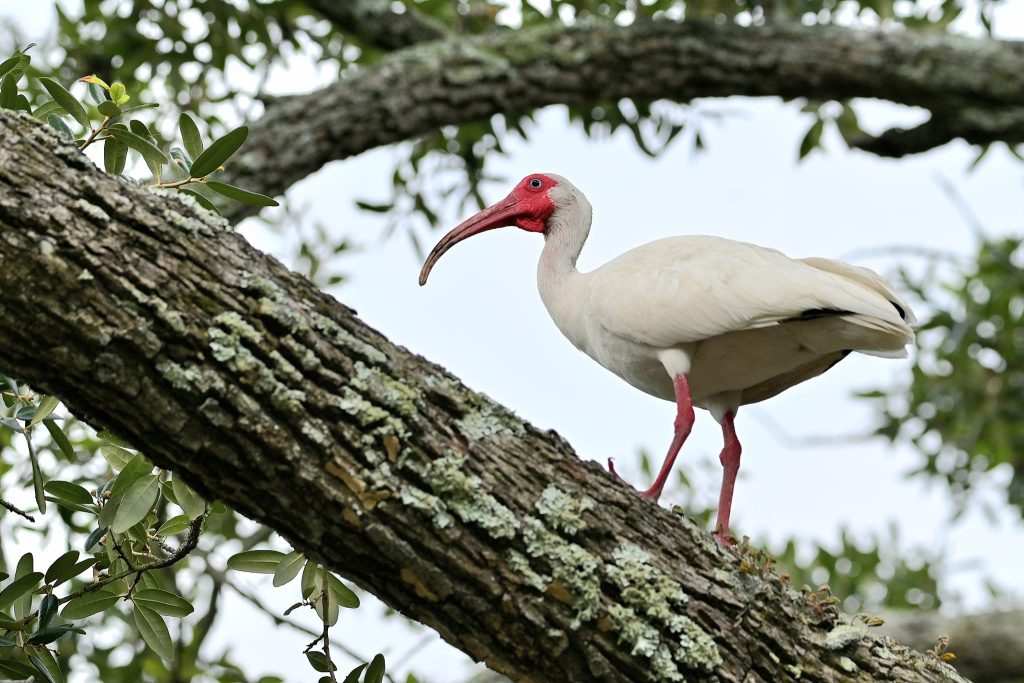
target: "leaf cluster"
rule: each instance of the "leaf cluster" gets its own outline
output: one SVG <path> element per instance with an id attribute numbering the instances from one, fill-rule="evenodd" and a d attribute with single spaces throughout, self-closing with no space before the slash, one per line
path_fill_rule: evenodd
<path id="1" fill-rule="evenodd" d="M 862 395 L 878 402 L 884 416 L 876 432 L 890 440 L 911 442 L 924 456 L 924 464 L 912 474 L 944 481 L 962 509 L 974 485 L 995 468 L 1004 467 L 1010 474 L 1006 500 L 1024 514 L 1024 403 L 1019 399 L 1024 393 L 1024 240 L 1019 237 L 982 239 L 971 267 L 944 274 L 931 267 L 920 277 L 904 271 L 901 276 L 907 289 L 935 305 L 934 313 L 919 326 L 919 349 L 906 390 L 894 399 L 890 392 L 874 391 Z"/>
<path id="2" fill-rule="evenodd" d="M 138 153 L 148 167 L 154 180 L 153 187 L 171 189 L 190 196 L 207 210 L 218 212 L 209 197 L 197 190 L 201 187 L 233 200 L 260 207 L 277 206 L 276 200 L 211 178 L 241 147 L 249 133 L 246 125 L 236 128 L 205 146 L 197 125 L 187 113 L 180 113 L 178 125 L 184 147 L 172 147 L 167 155 L 147 125 L 131 115 L 142 110 L 154 108 L 157 104 L 138 104 L 126 107 L 132 98 L 124 84 L 116 81 L 110 85 L 95 75 L 83 76 L 90 102 L 79 99 L 60 83 L 47 77 L 37 79 L 51 99 L 33 107 L 26 96 L 18 91 L 18 84 L 32 60 L 25 50 L 18 50 L 0 65 L 0 107 L 23 111 L 47 123 L 83 151 L 93 144 L 103 142 L 103 168 L 112 175 L 121 175 L 125 170 L 129 149 Z M 172 158 L 175 165 L 169 175 L 167 170 Z M 72 125 L 80 129 L 78 133 L 72 131 Z"/>

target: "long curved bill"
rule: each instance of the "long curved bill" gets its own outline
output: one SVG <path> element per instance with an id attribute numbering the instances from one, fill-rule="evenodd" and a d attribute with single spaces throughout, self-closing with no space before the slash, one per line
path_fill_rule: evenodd
<path id="1" fill-rule="evenodd" d="M 496 228 L 514 225 L 518 214 L 517 208 L 518 200 L 511 194 L 504 199 L 487 208 L 458 225 L 444 236 L 436 245 L 428 256 L 424 264 L 419 277 L 419 284 L 423 286 L 436 262 L 452 247 L 459 242 L 479 233 Z"/>

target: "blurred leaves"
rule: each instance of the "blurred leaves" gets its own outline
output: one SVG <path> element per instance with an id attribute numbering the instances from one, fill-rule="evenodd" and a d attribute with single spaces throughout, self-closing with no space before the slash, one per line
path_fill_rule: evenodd
<path id="1" fill-rule="evenodd" d="M 1006 500 L 1024 515 L 1024 374 L 1024 242 L 1016 236 L 991 240 L 983 238 L 969 268 L 944 273 L 931 268 L 923 278 L 902 272 L 903 285 L 924 301 L 931 301 L 932 315 L 919 326 L 918 353 L 905 393 L 874 391 L 864 395 L 878 403 L 883 417 L 877 433 L 890 440 L 910 442 L 923 454 L 924 463 L 912 474 L 944 481 L 962 510 L 974 485 L 988 472 L 1003 465 L 1011 470 Z"/>

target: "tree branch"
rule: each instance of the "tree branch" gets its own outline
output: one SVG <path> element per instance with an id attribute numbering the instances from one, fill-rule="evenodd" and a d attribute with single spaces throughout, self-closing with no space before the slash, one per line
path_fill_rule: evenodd
<path id="1" fill-rule="evenodd" d="M 536 429 L 438 367 L 383 338 L 343 306 L 247 243 L 197 206 L 104 175 L 74 148 L 28 116 L 0 111 L 0 362 L 0 370 L 64 400 L 70 410 L 93 425 L 107 427 L 145 451 L 155 463 L 179 473 L 206 497 L 220 499 L 280 532 L 295 548 L 352 580 L 399 611 L 436 629 L 450 643 L 516 679 L 575 681 L 739 680 L 866 681 L 962 680 L 943 663 L 838 620 L 832 610 L 795 592 L 777 577 L 719 546 L 706 531 L 634 494 L 594 464 L 580 460 L 558 435 Z"/>
<path id="2" fill-rule="evenodd" d="M 445 34 L 444 26 L 406 5 L 401 13 L 395 11 L 392 0 L 348 0 L 341 2 L 334 0 L 307 0 L 307 4 L 334 24 L 339 30 L 352 35 L 366 43 L 388 51 L 399 49 L 418 43 L 442 39 Z"/>
<path id="3" fill-rule="evenodd" d="M 849 141 L 853 146 L 880 156 L 899 157 L 924 152 L 958 138 L 972 144 L 983 145 L 1001 141 L 1011 145 L 1024 143 L 1024 107 L 1010 107 L 989 109 L 968 107 L 963 109 L 936 113 L 929 121 L 909 129 L 895 127 L 877 136 L 867 136 Z"/>
<path id="4" fill-rule="evenodd" d="M 768 96 L 822 100 L 868 97 L 927 108 L 937 114 L 970 110 L 993 113 L 1018 110 L 1024 97 L 1024 45 L 1016 43 L 909 32 L 870 32 L 831 26 L 776 25 L 747 27 L 696 22 L 653 21 L 624 26 L 590 24 L 573 27 L 550 25 L 471 38 L 464 37 L 404 49 L 317 92 L 276 100 L 263 118 L 252 123 L 247 150 L 228 168 L 224 181 L 275 196 L 328 162 L 424 134 L 446 125 L 486 119 L 497 114 L 523 113 L 546 105 L 604 103 L 626 97 L 642 100 L 667 99 L 685 103 L 699 97 Z M 1020 117 L 991 115 L 984 135 L 1020 140 Z M 970 132 L 954 126 L 930 138 L 932 147 Z M 227 215 L 233 222 L 254 212 L 253 207 L 237 207 Z M 898 140 L 879 152 L 898 154 Z M 920 151 L 920 142 L 908 149 Z"/>

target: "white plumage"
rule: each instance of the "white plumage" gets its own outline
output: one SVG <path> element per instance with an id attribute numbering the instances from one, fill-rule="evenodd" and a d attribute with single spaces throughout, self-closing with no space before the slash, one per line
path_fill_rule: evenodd
<path id="1" fill-rule="evenodd" d="M 566 179 L 551 173 L 528 175 L 505 199 L 456 227 L 439 242 L 423 267 L 421 285 L 440 256 L 457 242 L 481 231 L 509 225 L 544 234 L 546 241 L 538 266 L 538 286 L 543 301 L 556 325 L 576 347 L 639 390 L 679 404 L 675 439 L 658 479 L 646 495 L 657 499 L 673 461 L 692 424 L 692 404 L 708 409 L 723 426 L 727 445 L 721 457 L 726 470 L 719 512 L 719 537 L 726 539 L 733 481 L 739 462 L 739 444 L 732 429 L 732 419 L 740 405 L 761 401 L 829 369 L 852 350 L 883 357 L 905 357 L 905 346 L 913 341 L 914 315 L 882 278 L 869 269 L 821 258 L 793 259 L 773 249 L 711 236 L 670 237 L 634 248 L 588 274 L 579 272 L 574 265 L 591 227 L 591 207 L 585 196 Z"/>

